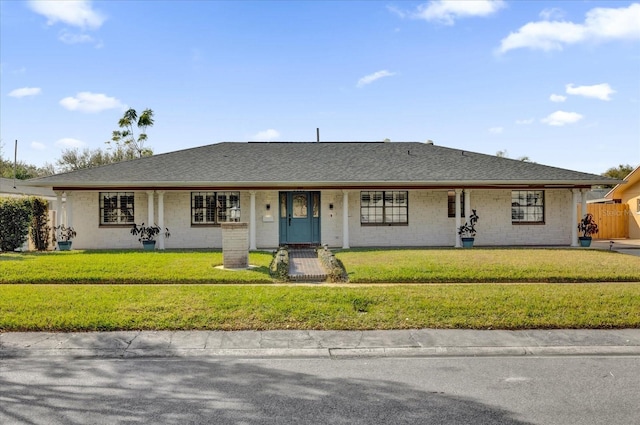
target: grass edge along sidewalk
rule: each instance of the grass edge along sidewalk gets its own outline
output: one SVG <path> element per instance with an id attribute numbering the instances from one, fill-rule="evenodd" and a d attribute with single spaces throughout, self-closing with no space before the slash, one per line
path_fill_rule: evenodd
<path id="1" fill-rule="evenodd" d="M 171 330 L 267 330 L 290 329 L 343 330 L 441 328 L 474 329 L 541 329 L 562 328 L 585 329 L 640 328 L 640 284 L 607 283 L 601 284 L 475 284 L 360 286 L 233 285 L 0 285 L 0 331 L 62 331 Z"/>

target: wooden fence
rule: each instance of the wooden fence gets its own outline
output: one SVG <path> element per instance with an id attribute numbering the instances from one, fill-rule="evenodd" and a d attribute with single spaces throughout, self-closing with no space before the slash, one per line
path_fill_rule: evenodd
<path id="1" fill-rule="evenodd" d="M 629 208 L 627 204 L 587 204 L 587 212 L 592 214 L 596 223 L 598 224 L 599 230 L 598 234 L 594 235 L 594 239 L 604 239 L 625 238 L 629 238 Z M 578 217 L 581 218 L 581 206 L 578 204 Z"/>

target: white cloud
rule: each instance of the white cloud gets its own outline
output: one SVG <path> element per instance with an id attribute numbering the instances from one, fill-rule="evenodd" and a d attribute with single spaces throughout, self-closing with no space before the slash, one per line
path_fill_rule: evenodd
<path id="1" fill-rule="evenodd" d="M 554 102 L 558 102 L 558 103 L 566 101 L 567 97 L 562 95 L 555 94 L 551 94 L 549 98 L 550 101 Z"/>
<path id="2" fill-rule="evenodd" d="M 567 124 L 572 124 L 579 121 L 584 118 L 581 114 L 573 112 L 567 112 L 559 110 L 551 114 L 545 118 L 540 121 L 551 126 L 563 126 Z"/>
<path id="3" fill-rule="evenodd" d="M 488 129 L 489 132 L 493 134 L 499 134 L 503 133 L 504 129 L 503 127 L 492 127 Z"/>
<path id="4" fill-rule="evenodd" d="M 46 150 L 46 146 L 42 143 L 34 141 L 32 142 L 31 143 L 31 148 L 32 148 L 39 151 Z"/>
<path id="5" fill-rule="evenodd" d="M 100 27 L 106 19 L 102 14 L 92 9 L 91 1 L 85 0 L 64 0 L 66 1 L 50 0 L 45 1 L 39 0 L 30 0 L 28 4 L 31 10 L 46 17 L 48 25 L 53 25 L 60 22 L 73 26 L 84 28 L 96 29 Z"/>
<path id="6" fill-rule="evenodd" d="M 56 141 L 55 145 L 62 148 L 81 148 L 87 145 L 86 144 L 86 143 L 82 141 L 76 139 L 70 138 L 63 138 Z"/>
<path id="7" fill-rule="evenodd" d="M 565 14 L 563 10 L 558 8 L 547 8 L 540 12 L 539 16 L 544 20 L 561 19 L 563 18 Z"/>
<path id="8" fill-rule="evenodd" d="M 74 97 L 67 97 L 62 99 L 59 103 L 68 110 L 90 113 L 100 112 L 104 110 L 122 108 L 126 107 L 118 99 L 106 96 L 105 94 L 86 92 L 80 92 Z"/>
<path id="9" fill-rule="evenodd" d="M 572 84 L 566 84 L 566 93 L 573 95 L 578 95 L 586 97 L 594 98 L 606 101 L 612 100 L 611 99 L 610 95 L 617 92 L 611 88 L 609 84 L 605 83 L 595 85 L 587 86 L 577 86 L 577 87 Z"/>
<path id="10" fill-rule="evenodd" d="M 516 120 L 515 124 L 516 123 L 518 125 L 529 125 L 533 123 L 534 122 L 534 118 L 529 118 L 531 119 L 526 119 Z"/>
<path id="11" fill-rule="evenodd" d="M 280 137 L 280 133 L 277 130 L 273 129 L 266 129 L 268 130 L 261 131 L 255 134 L 252 138 L 253 140 L 260 141 L 269 141 L 277 139 Z"/>
<path id="12" fill-rule="evenodd" d="M 32 87 L 25 87 L 23 88 L 15 89 L 9 93 L 9 96 L 19 98 L 38 95 L 42 92 L 40 88 Z"/>
<path id="13" fill-rule="evenodd" d="M 382 70 L 376 72 L 372 74 L 367 75 L 364 77 L 360 78 L 358 82 L 357 83 L 357 87 L 360 88 L 373 82 L 379 79 L 386 77 L 394 76 L 396 74 L 386 70 Z"/>
<path id="14" fill-rule="evenodd" d="M 418 6 L 417 11 L 411 14 L 410 16 L 417 19 L 423 19 L 427 21 L 434 21 L 446 25 L 453 25 L 457 19 L 471 17 L 485 17 L 493 14 L 505 6 L 505 2 L 501 0 L 478 0 L 470 1 L 448 0 L 433 0 L 428 3 Z"/>
<path id="15" fill-rule="evenodd" d="M 87 34 L 75 34 L 65 30 L 63 30 L 59 36 L 59 40 L 67 44 L 93 43 L 95 40 L 93 37 Z"/>
<path id="16" fill-rule="evenodd" d="M 567 45 L 585 42 L 601 42 L 613 40 L 627 40 L 640 39 L 640 3 L 636 3 L 624 8 L 594 8 L 587 12 L 584 23 L 578 24 L 565 21 L 541 21 L 527 23 L 516 32 L 511 33 L 501 41 L 498 53 L 504 53 L 510 50 L 521 48 L 537 49 L 546 51 L 561 50 Z"/>

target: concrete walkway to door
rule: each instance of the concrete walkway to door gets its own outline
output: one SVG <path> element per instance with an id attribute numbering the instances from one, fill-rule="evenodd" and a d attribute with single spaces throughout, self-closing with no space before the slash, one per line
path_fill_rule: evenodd
<path id="1" fill-rule="evenodd" d="M 326 279 L 326 273 L 319 260 L 317 254 L 314 249 L 304 248 L 306 249 L 290 249 L 289 254 L 289 277 L 291 281 L 306 282 L 324 282 Z"/>

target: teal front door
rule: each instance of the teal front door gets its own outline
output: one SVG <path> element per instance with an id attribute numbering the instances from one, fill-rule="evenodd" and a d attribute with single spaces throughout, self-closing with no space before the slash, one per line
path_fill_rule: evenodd
<path id="1" fill-rule="evenodd" d="M 281 245 L 288 244 L 320 244 L 320 192 L 298 191 L 293 192 L 279 192 L 280 203 L 279 222 L 279 241 Z"/>

